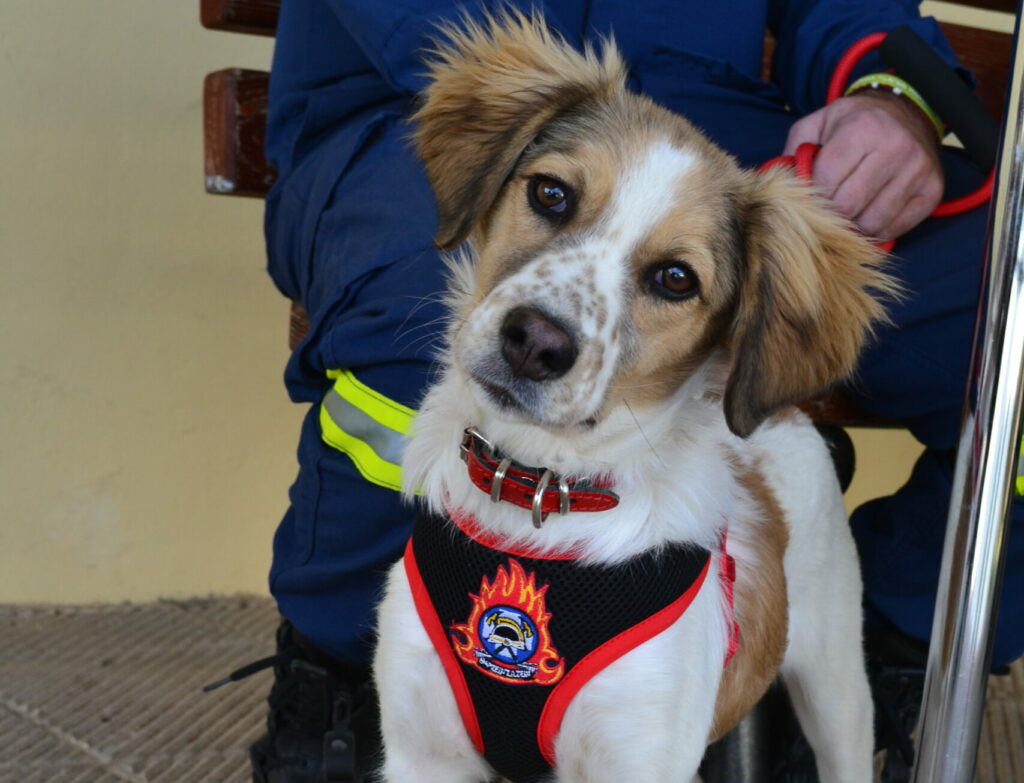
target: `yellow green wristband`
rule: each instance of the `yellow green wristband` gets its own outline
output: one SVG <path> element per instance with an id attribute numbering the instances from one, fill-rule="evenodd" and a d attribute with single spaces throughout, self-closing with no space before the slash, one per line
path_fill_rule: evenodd
<path id="1" fill-rule="evenodd" d="M 853 82 L 845 92 L 846 96 L 865 89 L 878 89 L 883 88 L 891 90 L 894 94 L 904 96 L 916 105 L 931 123 L 936 131 L 940 144 L 945 134 L 943 122 L 917 91 L 907 82 L 894 74 L 884 73 L 873 73 L 862 77 Z"/>

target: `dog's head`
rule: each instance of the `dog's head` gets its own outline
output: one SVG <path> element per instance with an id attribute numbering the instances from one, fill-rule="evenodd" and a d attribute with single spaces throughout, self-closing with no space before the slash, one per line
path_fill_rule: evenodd
<path id="1" fill-rule="evenodd" d="M 555 429 L 592 426 L 618 404 L 648 405 L 669 397 L 719 347 L 729 363 L 723 406 L 730 429 L 744 437 L 775 411 L 849 375 L 872 324 L 885 316 L 874 294 L 893 290 L 875 250 L 788 171 L 747 172 L 684 119 L 625 89 L 625 67 L 612 42 L 580 54 L 549 31 L 540 19 L 511 14 L 489 23 L 449 30 L 430 67 L 432 80 L 417 116 L 416 143 L 435 191 L 440 215 L 436 244 L 447 251 L 469 239 L 477 259 L 474 294 L 464 303 L 452 341 L 453 364 L 470 378 L 483 404 L 501 415 Z"/>

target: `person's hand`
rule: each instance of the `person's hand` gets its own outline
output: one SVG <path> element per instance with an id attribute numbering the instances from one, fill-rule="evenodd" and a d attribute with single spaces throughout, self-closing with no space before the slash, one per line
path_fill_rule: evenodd
<path id="1" fill-rule="evenodd" d="M 811 142 L 821 146 L 813 166 L 813 179 L 820 191 L 834 201 L 839 212 L 856 223 L 865 234 L 881 240 L 893 239 L 909 231 L 932 212 L 942 197 L 944 183 L 937 136 L 929 121 L 906 99 L 883 90 L 867 90 L 838 100 L 796 122 L 790 130 L 784 154 L 791 155 L 801 143 Z"/>

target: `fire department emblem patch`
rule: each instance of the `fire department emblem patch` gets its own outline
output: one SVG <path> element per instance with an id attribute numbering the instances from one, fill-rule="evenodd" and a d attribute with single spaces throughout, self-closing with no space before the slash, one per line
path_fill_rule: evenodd
<path id="1" fill-rule="evenodd" d="M 466 623 L 452 626 L 451 642 L 458 658 L 489 676 L 504 682 L 552 685 L 564 675 L 565 664 L 552 644 L 548 628 L 551 615 L 546 611 L 545 600 L 548 585 L 537 588 L 534 572 L 527 574 L 518 560 L 509 559 L 507 567 L 499 566 L 493 582 L 483 576 L 479 595 L 469 594 L 473 607 Z"/>

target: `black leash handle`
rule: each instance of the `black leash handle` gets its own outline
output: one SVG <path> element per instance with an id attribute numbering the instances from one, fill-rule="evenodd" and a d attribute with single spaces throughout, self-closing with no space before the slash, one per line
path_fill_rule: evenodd
<path id="1" fill-rule="evenodd" d="M 908 26 L 900 26 L 890 31 L 880 46 L 880 54 L 883 60 L 916 89 L 928 104 L 956 135 L 963 145 L 965 151 L 983 171 L 990 171 L 996 159 L 999 133 L 999 125 L 963 79 Z"/>

